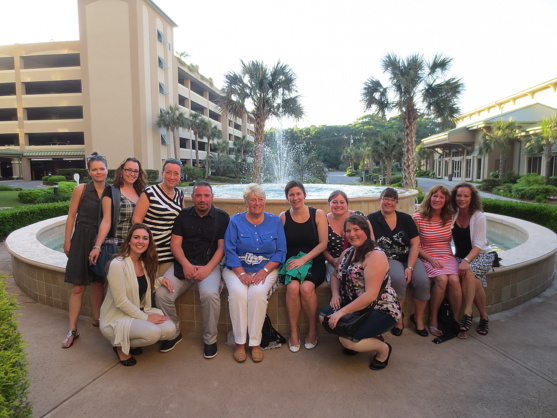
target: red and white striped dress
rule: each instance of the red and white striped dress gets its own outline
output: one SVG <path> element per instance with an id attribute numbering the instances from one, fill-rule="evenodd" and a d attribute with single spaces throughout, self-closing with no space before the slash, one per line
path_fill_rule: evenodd
<path id="1" fill-rule="evenodd" d="M 437 261 L 438 261 L 444 266 L 438 269 L 431 266 L 428 261 L 422 259 L 429 277 L 435 277 L 439 275 L 443 275 L 458 274 L 458 263 L 453 253 L 450 245 L 452 238 L 451 220 L 449 220 L 443 227 L 442 221 L 432 222 L 422 217 L 420 212 L 416 212 L 413 217 L 419 228 L 420 240 L 421 249 Z"/>

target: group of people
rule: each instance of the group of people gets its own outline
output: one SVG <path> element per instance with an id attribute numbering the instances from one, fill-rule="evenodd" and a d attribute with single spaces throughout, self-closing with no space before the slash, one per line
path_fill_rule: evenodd
<path id="1" fill-rule="evenodd" d="M 437 312 L 446 294 L 459 321 L 462 338 L 472 325 L 472 311 L 474 302 L 480 313 L 479 334 L 488 334 L 488 321 L 483 288 L 489 262 L 485 219 L 477 190 L 469 183 L 460 183 L 450 193 L 444 186 L 436 186 L 429 191 L 417 213 L 412 216 L 396 211 L 399 196 L 394 188 L 385 188 L 380 197 L 380 210 L 367 216 L 348 209 L 348 196 L 339 189 L 329 196 L 329 213 L 305 205 L 306 191 L 302 182 L 292 180 L 285 186 L 285 197 L 291 207 L 278 216 L 265 212 L 266 195 L 262 187 L 254 183 L 245 186 L 243 195 L 246 211 L 231 216 L 213 205 L 214 194 L 210 183 L 196 182 L 191 195 L 193 206 L 185 207 L 183 192 L 177 187 L 181 177 L 181 161 L 174 159 L 165 160 L 161 183 L 146 187 L 146 176 L 138 159 L 128 158 L 117 167 L 112 187 L 106 184 L 107 164 L 105 157 L 95 153 L 88 157 L 87 166 L 92 182 L 75 187 L 70 205 L 65 233 L 64 250 L 68 256 L 65 281 L 73 285 L 69 308 L 69 331 L 61 347 L 70 348 L 79 336 L 77 325 L 84 289 L 90 283 L 93 287 L 93 322 L 110 342 L 122 365 L 133 366 L 143 347 L 161 341 L 160 352 L 171 351 L 183 339 L 176 307 L 178 297 L 197 283 L 203 316 L 204 358 L 217 356 L 217 339 L 223 281 L 226 285 L 235 346 L 232 358 L 243 363 L 249 354 L 255 363 L 264 359 L 261 341 L 268 299 L 281 281 L 286 287 L 286 304 L 290 329 L 288 347 L 291 352 L 315 348 L 318 343 L 318 320 L 326 322 L 333 331 L 345 315 L 374 307 L 351 335 L 338 337 L 346 353 L 375 352 L 369 367 L 377 371 L 387 366 L 393 348 L 380 336 L 389 330 L 398 337 L 404 330 L 402 307 L 408 285 L 413 287 L 414 314 L 409 317 L 420 336 L 439 335 Z M 105 268 L 106 279 L 89 268 L 99 262 L 102 245 L 117 245 L 117 252 Z M 331 301 L 319 311 L 316 288 L 326 280 L 330 281 Z M 298 325 L 301 310 L 308 319 L 308 334 L 302 339 Z M 430 300 L 429 333 L 424 321 L 427 300 Z M 455 242 L 456 254 L 452 253 L 450 243 Z M 461 303 L 464 297 L 463 315 L 460 319 Z"/>

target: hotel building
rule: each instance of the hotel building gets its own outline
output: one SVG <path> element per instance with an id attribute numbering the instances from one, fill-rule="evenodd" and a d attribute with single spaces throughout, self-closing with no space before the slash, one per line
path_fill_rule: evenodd
<path id="1" fill-rule="evenodd" d="M 184 65 L 174 55 L 173 30 L 177 25 L 151 0 L 78 0 L 80 41 L 36 43 L 0 46 L 0 160 L 1 178 L 39 179 L 62 168 L 81 168 L 85 166 L 85 157 L 95 151 L 107 156 L 109 168 L 114 168 L 127 157 L 134 156 L 142 162 L 145 168 L 160 169 L 165 158 L 174 157 L 173 134 L 156 126 L 157 116 L 171 105 L 178 105 L 187 117 L 193 111 L 201 114 L 222 131 L 223 137 L 232 146 L 234 139 L 244 136 L 253 140 L 253 121 L 234 117 L 220 110 L 216 102 L 221 93 L 210 80 L 199 74 L 193 66 Z M 195 163 L 195 140 L 191 131 L 180 129 L 180 159 L 187 164 Z M 199 138 L 199 157 L 202 162 L 207 158 L 206 139 Z"/>

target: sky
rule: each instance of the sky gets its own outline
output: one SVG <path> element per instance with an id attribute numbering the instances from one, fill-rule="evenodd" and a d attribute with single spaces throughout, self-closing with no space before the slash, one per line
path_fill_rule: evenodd
<path id="1" fill-rule="evenodd" d="M 428 60 L 438 53 L 454 58 L 449 75 L 461 78 L 466 88 L 460 99 L 460 110 L 466 112 L 557 77 L 557 55 L 554 51 L 557 0 L 469 0 L 465 2 L 446 0 L 346 0 L 342 2 L 327 0 L 291 0 L 273 1 L 251 0 L 153 0 L 178 26 L 174 32 L 175 50 L 189 54 L 186 62 L 198 65 L 202 74 L 213 79 L 216 87 L 221 88 L 227 71 L 240 72 L 240 61 L 259 60 L 272 67 L 278 60 L 290 66 L 297 76 L 297 86 L 306 115 L 300 120 L 271 120 L 266 127 L 281 127 L 349 124 L 366 114 L 361 98 L 363 83 L 370 77 L 378 78 L 385 85 L 389 81 L 381 68 L 381 59 L 390 52 L 402 57 L 418 53 Z M 0 0 L 0 45 L 24 43 L 75 40 L 79 38 L 77 0 Z"/>

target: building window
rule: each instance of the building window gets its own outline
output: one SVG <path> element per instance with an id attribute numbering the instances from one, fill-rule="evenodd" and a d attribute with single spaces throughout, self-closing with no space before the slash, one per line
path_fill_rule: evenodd
<path id="1" fill-rule="evenodd" d="M 163 44 L 167 43 L 167 40 L 163 33 L 159 30 L 157 30 L 157 38 L 158 42 L 163 43 Z"/>
<path id="2" fill-rule="evenodd" d="M 483 174 L 482 176 L 483 171 L 483 167 L 482 166 L 483 162 L 483 158 L 479 157 L 477 157 L 476 160 L 476 176 L 475 180 L 482 180 L 483 178 Z"/>
<path id="3" fill-rule="evenodd" d="M 169 67 L 168 66 L 164 59 L 160 57 L 158 57 L 158 65 L 161 69 L 165 70 Z"/>
<path id="4" fill-rule="evenodd" d="M 166 135 L 167 134 L 161 134 L 161 145 L 168 145 L 170 144 L 168 139 Z"/>
<path id="5" fill-rule="evenodd" d="M 528 164 L 527 173 L 532 173 L 541 174 L 541 162 L 542 158 L 541 156 L 538 156 L 534 157 L 529 157 L 528 160 Z"/>
<path id="6" fill-rule="evenodd" d="M 472 166 L 472 159 L 470 158 L 466 158 L 465 169 L 465 178 L 469 180 L 470 178 L 471 180 Z"/>
<path id="7" fill-rule="evenodd" d="M 159 82 L 159 93 L 164 94 L 168 94 L 169 92 L 165 84 L 161 82 Z"/>

